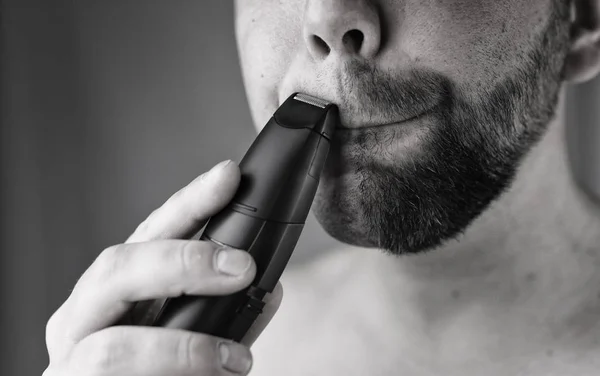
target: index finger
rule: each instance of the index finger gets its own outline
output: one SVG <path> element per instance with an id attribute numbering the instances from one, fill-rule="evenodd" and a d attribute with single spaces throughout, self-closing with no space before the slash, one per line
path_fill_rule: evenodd
<path id="1" fill-rule="evenodd" d="M 235 194 L 239 184 L 241 176 L 238 166 L 229 159 L 216 165 L 209 171 L 203 174 L 173 195 L 160 207 L 152 212 L 145 221 L 141 223 L 125 243 L 142 242 L 163 239 L 185 239 L 191 237 L 203 227 L 209 217 L 217 213 L 229 203 Z"/>

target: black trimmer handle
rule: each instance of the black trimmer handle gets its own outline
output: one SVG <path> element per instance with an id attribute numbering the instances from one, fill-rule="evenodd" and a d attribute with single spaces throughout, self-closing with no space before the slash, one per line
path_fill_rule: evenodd
<path id="1" fill-rule="evenodd" d="M 257 266 L 256 277 L 249 287 L 237 293 L 226 296 L 183 296 L 156 303 L 142 316 L 145 324 L 169 328 L 184 329 L 240 341 L 261 313 L 264 306 L 263 298 L 274 289 L 297 243 L 316 192 L 321 174 L 329 151 L 330 140 L 340 119 L 337 107 L 318 98 L 296 93 L 291 96 L 282 104 L 257 137 L 240 163 L 242 178 L 235 196 L 229 205 L 209 220 L 201 238 L 220 245 L 248 251 L 253 257 Z"/>

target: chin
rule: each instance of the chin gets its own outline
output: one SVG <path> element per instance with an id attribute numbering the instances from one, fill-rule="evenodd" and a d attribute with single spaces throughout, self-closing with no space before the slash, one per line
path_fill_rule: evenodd
<path id="1" fill-rule="evenodd" d="M 378 239 L 371 239 L 368 234 L 364 212 L 361 207 L 356 201 L 361 199 L 355 185 L 358 183 L 357 179 L 347 175 L 328 178 L 323 175 L 312 206 L 312 210 L 318 222 L 325 231 L 328 234 L 339 241 L 350 245 L 369 248 L 374 248 L 378 246 Z"/>
<path id="2" fill-rule="evenodd" d="M 428 205 L 420 206 L 412 188 L 405 190 L 401 188 L 392 193 L 398 185 L 389 183 L 388 179 L 382 175 L 374 176 L 372 171 L 365 169 L 334 176 L 325 172 L 322 176 L 320 184 L 312 206 L 312 210 L 318 222 L 327 234 L 339 241 L 349 245 L 366 248 L 374 248 L 391 255 L 402 255 L 423 253 L 437 249 L 451 239 L 458 238 L 483 209 L 473 212 L 462 212 L 457 208 L 453 208 L 454 216 L 444 218 L 443 213 Z M 404 195 L 409 196 L 405 199 L 399 198 Z M 439 202 L 439 198 L 433 200 Z"/>
<path id="3" fill-rule="evenodd" d="M 387 253 L 400 254 L 415 253 L 427 250 L 441 244 L 443 240 L 456 234 L 456 228 L 450 232 L 435 228 L 440 222 L 422 221 L 428 215 L 427 208 L 418 204 L 421 197 L 415 197 L 415 190 L 426 195 L 431 192 L 422 189 L 414 170 L 415 166 L 428 166 L 431 162 L 431 131 L 439 124 L 432 117 L 403 126 L 381 127 L 336 133 L 327 162 L 320 178 L 320 183 L 311 209 L 321 227 L 331 236 L 342 243 L 365 248 L 377 248 Z"/>
<path id="4" fill-rule="evenodd" d="M 366 248 L 376 248 L 386 253 L 397 255 L 420 253 L 436 249 L 448 241 L 461 235 L 466 229 L 506 187 L 515 164 L 510 164 L 502 176 L 500 168 L 494 168 L 492 173 L 486 171 L 490 161 L 477 160 L 484 154 L 485 147 L 474 148 L 473 152 L 457 149 L 454 135 L 442 131 L 449 128 L 441 122 L 436 123 L 430 122 L 428 127 L 421 127 L 420 137 L 413 137 L 413 132 L 391 133 L 382 138 L 380 132 L 360 132 L 360 136 L 337 137 L 332 144 L 328 159 L 321 176 L 319 185 L 312 208 L 318 222 L 329 235 L 343 243 Z"/>

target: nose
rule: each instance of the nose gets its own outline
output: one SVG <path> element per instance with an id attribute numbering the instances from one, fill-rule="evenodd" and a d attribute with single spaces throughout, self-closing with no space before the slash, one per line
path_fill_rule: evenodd
<path id="1" fill-rule="evenodd" d="M 359 56 L 365 58 L 373 58 L 379 50 L 381 42 L 381 28 L 379 16 L 376 7 L 368 0 L 307 0 L 303 28 L 303 37 L 308 50 L 314 59 L 323 60 L 333 54 L 344 56 Z"/>

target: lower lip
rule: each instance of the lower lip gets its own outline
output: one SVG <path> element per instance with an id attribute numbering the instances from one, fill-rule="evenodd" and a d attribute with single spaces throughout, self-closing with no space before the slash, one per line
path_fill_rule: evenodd
<path id="1" fill-rule="evenodd" d="M 432 119 L 426 120 L 434 112 L 429 112 L 400 122 L 355 128 L 336 128 L 331 139 L 331 145 L 330 156 L 327 163 L 328 167 L 324 173 L 328 179 L 339 179 L 343 176 L 354 176 L 370 164 L 393 167 L 411 158 L 406 156 L 416 156 L 424 147 L 424 136 L 428 133 Z"/>

